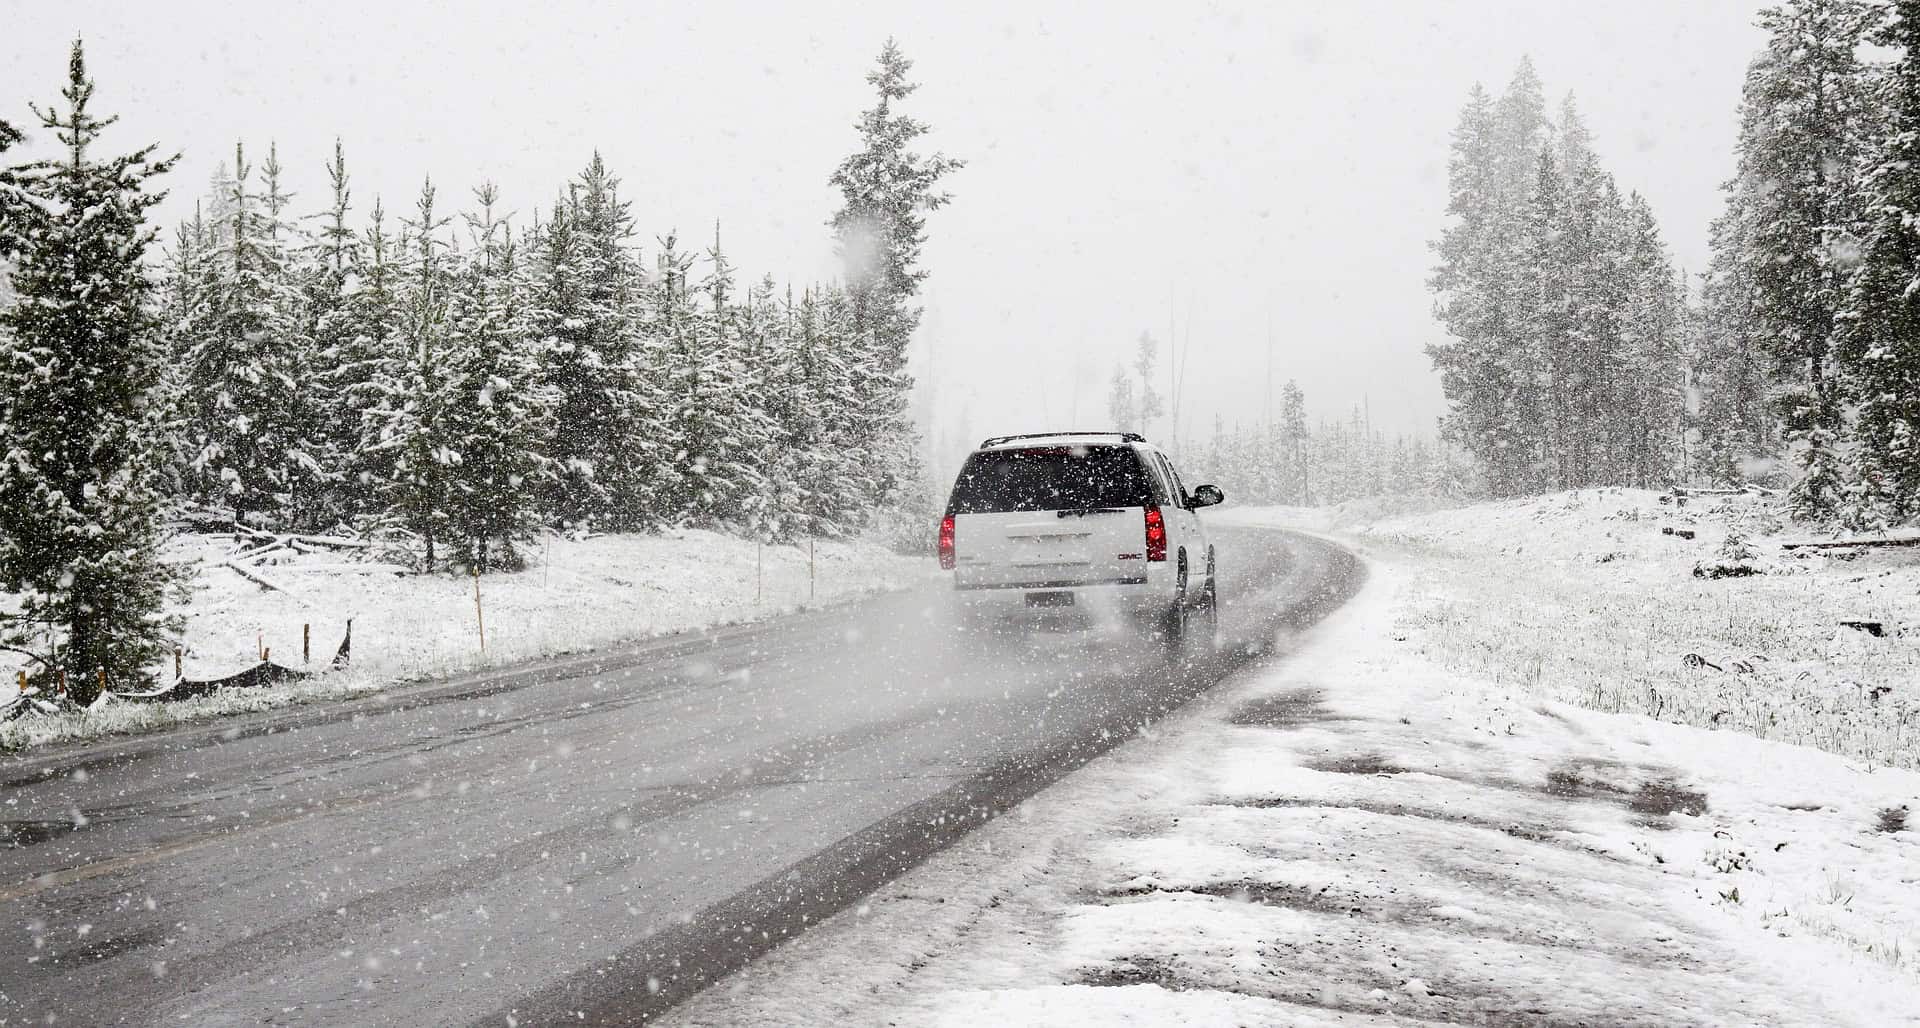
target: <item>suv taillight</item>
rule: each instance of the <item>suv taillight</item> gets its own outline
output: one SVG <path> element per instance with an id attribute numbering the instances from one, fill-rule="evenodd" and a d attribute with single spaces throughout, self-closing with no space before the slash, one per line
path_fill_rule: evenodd
<path id="1" fill-rule="evenodd" d="M 955 549 L 955 517 L 948 514 L 940 524 L 938 544 L 938 554 L 940 567 L 944 570 L 953 570 L 956 564 Z"/>
<path id="2" fill-rule="evenodd" d="M 1163 515 L 1157 506 L 1149 505 L 1144 508 L 1146 555 L 1147 561 L 1166 561 L 1167 535 Z"/>

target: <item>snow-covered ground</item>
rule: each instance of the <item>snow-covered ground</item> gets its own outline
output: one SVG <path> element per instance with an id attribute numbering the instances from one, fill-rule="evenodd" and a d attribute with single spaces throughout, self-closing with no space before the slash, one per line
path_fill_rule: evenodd
<path id="1" fill-rule="evenodd" d="M 443 575 L 396 575 L 356 569 L 335 552 L 282 553 L 284 562 L 253 569 L 283 589 L 270 591 L 221 565 L 236 548 L 229 536 L 181 536 L 168 547 L 167 560 L 197 562 L 189 602 L 176 610 L 186 619 L 183 664 L 189 678 L 219 677 L 252 666 L 265 649 L 277 664 L 325 668 L 353 620 L 351 669 L 297 684 L 235 691 L 202 699 L 159 704 L 111 702 L 88 714 L 30 715 L 0 725 L 0 751 L 368 691 L 399 681 L 437 677 L 671 633 L 747 621 L 913 583 L 935 573 L 930 559 L 902 557 L 873 542 L 819 542 L 810 559 L 807 546 L 758 546 L 751 541 L 698 529 L 655 535 L 610 535 L 578 540 L 554 538 L 531 550 L 529 570 L 482 577 L 477 612 L 474 580 Z M 4 666 L 1 702 L 14 694 L 12 665 Z M 310 635 L 311 665 L 302 660 L 303 627 Z M 484 616 L 485 652 L 481 652 L 480 616 Z"/>
<path id="2" fill-rule="evenodd" d="M 681 1024 L 1920 1024 L 1920 772 L 1869 762 L 1854 751 L 1893 744 L 1893 721 L 1851 735 L 1832 731 L 1840 706 L 1804 712 L 1838 753 L 1726 729 L 1661 721 L 1608 698 L 1607 649 L 1633 626 L 1641 653 L 1610 652 L 1620 675 L 1673 695 L 1656 705 L 1664 718 L 1703 702 L 1679 694 L 1713 680 L 1679 664 L 1685 652 L 1732 659 L 1707 615 L 1733 582 L 1752 603 L 1738 648 L 1807 671 L 1799 703 L 1837 677 L 1899 670 L 1909 641 L 1899 637 L 1869 663 L 1822 656 L 1834 633 L 1820 631 L 1854 602 L 1907 578 L 1898 557 L 1819 558 L 1792 574 L 1699 583 L 1691 562 L 1712 554 L 1718 515 L 1654 519 L 1650 494 L 1550 499 L 1401 517 L 1349 536 L 1369 558 L 1371 582 L 1357 599 L 1287 657 L 1227 683 L 1171 722 L 1129 743 L 676 1012 Z M 1781 680 L 1730 671 L 1753 701 L 1747 716 L 1782 706 L 1763 684 Z M 1675 677 L 1650 649 L 1685 644 Z M 1700 526 L 1692 543 L 1659 535 L 1659 524 Z M 1543 655 L 1538 669 L 1514 668 L 1512 656 Z M 1779 603 L 1779 629 L 1764 629 L 1768 605 Z"/>
<path id="3" fill-rule="evenodd" d="M 1781 548 L 1780 542 L 1818 537 L 1783 520 L 1767 501 L 1754 497 L 1695 497 L 1682 509 L 1647 491 L 1607 488 L 1378 519 L 1365 507 L 1334 510 L 1332 525 L 1360 544 L 1414 568 L 1418 598 L 1403 612 L 1401 626 L 1422 653 L 1455 670 L 1597 709 L 1644 713 L 1661 720 L 1747 732 L 1898 767 L 1920 768 L 1920 546 L 1841 551 Z M 1713 580 L 1693 573 L 1731 563 L 1759 573 Z M 1740 537 L 1751 556 L 1732 561 L 1723 554 L 1731 534 Z M 1297 520 L 1296 511 L 1236 513 L 1251 520 Z M 1879 623 L 1881 637 L 1841 624 L 1846 621 Z"/>

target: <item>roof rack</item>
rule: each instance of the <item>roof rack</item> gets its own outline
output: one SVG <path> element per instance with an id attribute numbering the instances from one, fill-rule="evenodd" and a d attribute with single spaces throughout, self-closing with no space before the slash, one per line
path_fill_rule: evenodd
<path id="1" fill-rule="evenodd" d="M 1145 443 L 1145 437 L 1139 433 L 1115 431 L 1061 431 L 1019 434 L 986 438 L 979 444 L 980 448 L 986 448 L 1017 440 L 1033 439 L 1068 436 L 1116 436 L 1126 441 Z"/>

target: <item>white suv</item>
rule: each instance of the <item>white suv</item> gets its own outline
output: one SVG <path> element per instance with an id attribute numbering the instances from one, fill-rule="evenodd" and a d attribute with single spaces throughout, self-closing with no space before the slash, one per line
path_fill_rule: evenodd
<path id="1" fill-rule="evenodd" d="M 941 568 L 952 570 L 955 595 L 967 616 L 1026 621 L 1098 623 L 1145 618 L 1175 647 L 1184 644 L 1195 613 L 1206 619 L 1209 638 L 1215 613 L 1215 553 L 1196 510 L 1225 500 L 1219 488 L 1204 484 L 1188 494 L 1167 456 L 1135 433 L 1047 433 L 989 438 L 969 456 L 957 478 L 940 527 L 938 549 Z"/>

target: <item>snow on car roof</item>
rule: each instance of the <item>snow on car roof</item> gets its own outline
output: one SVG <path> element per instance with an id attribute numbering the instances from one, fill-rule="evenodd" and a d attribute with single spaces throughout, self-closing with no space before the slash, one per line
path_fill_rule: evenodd
<path id="1" fill-rule="evenodd" d="M 1065 432 L 1061 433 L 1037 433 L 986 438 L 977 449 L 983 451 L 1030 448 L 1037 446 L 1119 446 L 1131 444 L 1149 445 L 1138 433 L 1106 432 Z"/>

